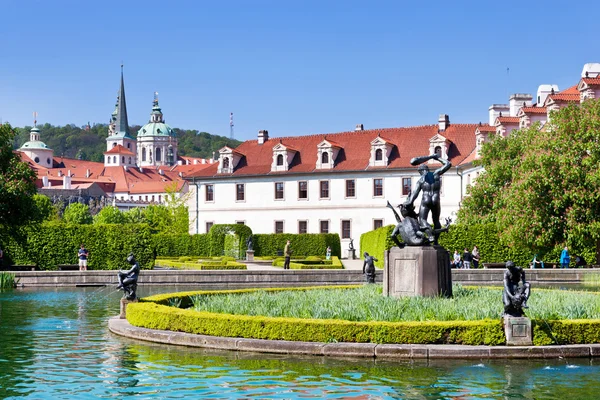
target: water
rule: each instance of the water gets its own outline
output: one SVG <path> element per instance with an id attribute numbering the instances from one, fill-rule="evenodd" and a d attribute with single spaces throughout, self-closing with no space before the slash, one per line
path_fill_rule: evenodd
<path id="1" fill-rule="evenodd" d="M 111 334 L 107 328 L 107 319 L 118 313 L 120 293 L 110 288 L 68 288 L 70 289 L 20 290 L 0 293 L 0 398 L 60 399 L 113 398 L 135 397 L 142 398 L 199 398 L 222 399 L 269 398 L 280 399 L 303 398 L 364 399 L 446 399 L 500 398 L 511 399 L 598 398 L 596 386 L 600 378 L 600 362 L 586 359 L 525 361 L 521 360 L 419 361 L 388 362 L 369 360 L 353 360 L 316 357 L 295 357 L 174 347 L 131 340 Z M 139 295 L 172 291 L 176 289 L 140 287 Z"/>

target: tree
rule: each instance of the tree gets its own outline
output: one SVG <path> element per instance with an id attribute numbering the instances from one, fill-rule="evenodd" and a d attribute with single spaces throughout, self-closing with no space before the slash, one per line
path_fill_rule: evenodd
<path id="1" fill-rule="evenodd" d="M 143 210 L 144 218 L 153 230 L 160 232 L 172 232 L 172 218 L 170 210 L 166 206 L 162 205 L 149 205 Z"/>
<path id="2" fill-rule="evenodd" d="M 115 206 L 106 206 L 99 211 L 94 217 L 94 224 L 122 224 L 127 222 L 127 220 L 123 213 Z"/>
<path id="3" fill-rule="evenodd" d="M 35 180 L 37 176 L 34 170 L 29 167 L 27 163 L 21 161 L 20 156 L 12 151 L 12 144 L 15 137 L 16 133 L 9 124 L 2 124 L 0 127 L 0 225 L 15 226 L 27 221 L 31 218 L 33 207 L 33 196 L 36 192 Z"/>
<path id="4" fill-rule="evenodd" d="M 34 221 L 41 222 L 56 219 L 57 217 L 57 211 L 55 207 L 54 207 L 50 198 L 44 195 L 40 194 L 35 194 L 33 197 L 33 207 L 32 218 Z"/>
<path id="5" fill-rule="evenodd" d="M 177 190 L 177 182 L 173 182 L 165 187 L 165 203 L 171 215 L 172 221 L 172 233 L 188 233 L 189 229 L 189 213 L 187 205 L 187 201 L 189 197 L 189 193 L 183 193 Z"/>
<path id="6" fill-rule="evenodd" d="M 125 218 L 126 223 L 146 223 L 146 222 L 144 214 L 144 210 L 140 207 L 134 207 L 127 211 L 123 212 L 123 215 Z"/>
<path id="7" fill-rule="evenodd" d="M 92 217 L 88 206 L 80 203 L 72 203 L 67 206 L 63 214 L 63 218 L 66 223 L 73 224 L 92 224 Z"/>
<path id="8" fill-rule="evenodd" d="M 538 125 L 519 131 L 514 131 L 506 138 L 497 138 L 483 147 L 481 163 L 486 169 L 464 200 L 459 215 L 459 221 L 464 223 L 483 222 L 495 222 L 502 242 L 512 246 L 526 248 L 534 252 L 544 253 L 567 244 L 577 251 L 597 246 L 600 239 L 600 147 L 600 100 L 589 100 L 579 105 L 572 105 L 551 114 L 551 121 L 541 130 Z"/>

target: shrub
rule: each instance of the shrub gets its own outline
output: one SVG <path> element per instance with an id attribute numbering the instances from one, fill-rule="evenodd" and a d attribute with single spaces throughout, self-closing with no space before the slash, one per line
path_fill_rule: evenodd
<path id="1" fill-rule="evenodd" d="M 337 256 L 332 256 L 332 260 L 324 261 L 317 257 L 318 262 L 312 262 L 307 259 L 303 260 L 295 260 L 290 262 L 290 269 L 344 269 L 343 265 Z M 284 258 L 279 258 L 273 261 L 272 266 L 283 267 L 285 260 Z"/>
<path id="2" fill-rule="evenodd" d="M 340 239 L 338 234 L 257 234 L 253 235 L 254 243 L 255 256 L 277 256 L 278 251 L 283 251 L 288 239 L 291 243 L 292 254 L 294 257 L 309 256 L 313 256 L 316 254 L 325 254 L 328 246 L 331 247 L 332 255 L 341 256 L 341 248 Z"/>
<path id="3" fill-rule="evenodd" d="M 209 231 L 210 245 L 210 256 L 217 256 L 226 255 L 234 257 L 234 259 L 242 258 L 242 252 L 245 252 L 246 246 L 245 244 L 247 239 L 252 233 L 251 229 L 248 226 L 240 224 L 214 224 Z M 227 240 L 225 240 L 226 236 L 231 234 L 234 237 Z"/>
<path id="4" fill-rule="evenodd" d="M 153 242 L 157 257 L 167 257 L 192 256 L 200 258 L 205 257 L 210 255 L 210 238 L 208 234 L 196 234 L 192 235 L 188 234 L 171 234 L 159 233 L 153 235 Z"/>
<path id="5" fill-rule="evenodd" d="M 63 214 L 63 220 L 68 224 L 82 225 L 87 224 L 91 224 L 93 220 L 88 206 L 80 203 L 72 203 L 67 206 Z"/>
<path id="6" fill-rule="evenodd" d="M 363 253 L 366 252 L 377 259 L 374 264 L 379 268 L 383 268 L 384 264 L 384 252 L 394 246 L 393 242 L 390 235 L 394 228 L 394 225 L 388 225 L 366 233 L 362 234 L 360 238 L 360 253 L 359 258 L 362 258 Z"/>

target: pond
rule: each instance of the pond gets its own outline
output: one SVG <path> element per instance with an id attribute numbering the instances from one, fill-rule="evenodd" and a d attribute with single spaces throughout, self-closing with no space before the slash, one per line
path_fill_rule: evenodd
<path id="1" fill-rule="evenodd" d="M 268 398 L 286 399 L 295 398 L 380 399 L 411 398 L 423 399 L 486 398 L 597 398 L 597 383 L 600 379 L 600 362 L 588 359 L 519 361 L 513 360 L 391 362 L 387 361 L 337 359 L 317 357 L 293 357 L 166 346 L 126 339 L 109 333 L 106 320 L 118 313 L 120 293 L 108 288 L 22 289 L 0 293 L 0 398 L 121 398 L 125 397 L 156 398 L 204 398 L 217 399 Z M 140 287 L 139 296 L 190 288 Z"/>

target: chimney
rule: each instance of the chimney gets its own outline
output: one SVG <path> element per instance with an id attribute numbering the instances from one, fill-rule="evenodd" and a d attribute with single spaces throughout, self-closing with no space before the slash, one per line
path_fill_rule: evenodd
<path id="1" fill-rule="evenodd" d="M 70 177 L 74 175 L 71 174 L 71 170 L 68 170 L 68 174 L 66 174 Z"/>
<path id="2" fill-rule="evenodd" d="M 201 162 L 201 164 L 206 164 L 206 159 L 202 159 Z"/>
<path id="3" fill-rule="evenodd" d="M 183 178 L 183 172 L 179 172 L 179 174 L 178 174 L 180 178 Z"/>
<path id="4" fill-rule="evenodd" d="M 268 131 L 266 130 L 260 130 L 258 134 L 258 144 L 261 145 L 265 143 L 268 139 Z"/>
<path id="5" fill-rule="evenodd" d="M 509 109 L 510 114 L 509 116 L 513 117 L 517 116 L 519 109 L 524 106 L 528 107 L 532 105 L 533 96 L 530 94 L 517 93 L 510 96 L 509 101 Z"/>
<path id="6" fill-rule="evenodd" d="M 86 171 L 86 178 L 89 178 L 91 174 L 91 172 L 88 168 Z"/>
<path id="7" fill-rule="evenodd" d="M 123 167 L 125 172 L 129 171 L 128 170 L 128 169 L 127 165 L 124 165 Z"/>
<path id="8" fill-rule="evenodd" d="M 44 176 L 43 175 L 42 180 L 43 187 L 47 187 L 49 186 L 48 183 L 49 183 L 48 176 Z"/>
<path id="9" fill-rule="evenodd" d="M 164 175 L 164 173 L 162 169 L 159 169 L 158 171 L 159 175 L 162 175 L 160 176 Z"/>
<path id="10" fill-rule="evenodd" d="M 362 124 L 357 124 L 355 128 L 355 131 L 363 131 L 364 129 L 364 125 Z"/>
<path id="11" fill-rule="evenodd" d="M 438 131 L 440 131 L 440 132 L 444 131 L 448 128 L 450 124 L 449 117 L 447 114 L 440 114 L 438 120 Z"/>
<path id="12" fill-rule="evenodd" d="M 538 87 L 537 94 L 537 106 L 542 108 L 547 98 L 550 94 L 553 94 L 559 91 L 559 87 L 555 84 L 543 84 Z"/>
<path id="13" fill-rule="evenodd" d="M 139 172 L 142 173 L 144 173 L 143 167 L 141 165 L 139 168 Z"/>
<path id="14" fill-rule="evenodd" d="M 489 123 L 490 127 L 495 125 L 495 121 L 497 117 L 501 116 L 501 114 L 508 115 L 510 109 L 508 105 L 506 104 L 492 104 L 489 108 Z"/>
<path id="15" fill-rule="evenodd" d="M 58 172 L 58 177 L 62 177 L 63 175 L 62 171 L 60 169 Z"/>
<path id="16" fill-rule="evenodd" d="M 67 175 L 66 174 L 63 178 L 63 188 L 66 189 L 71 189 L 71 177 Z"/>

